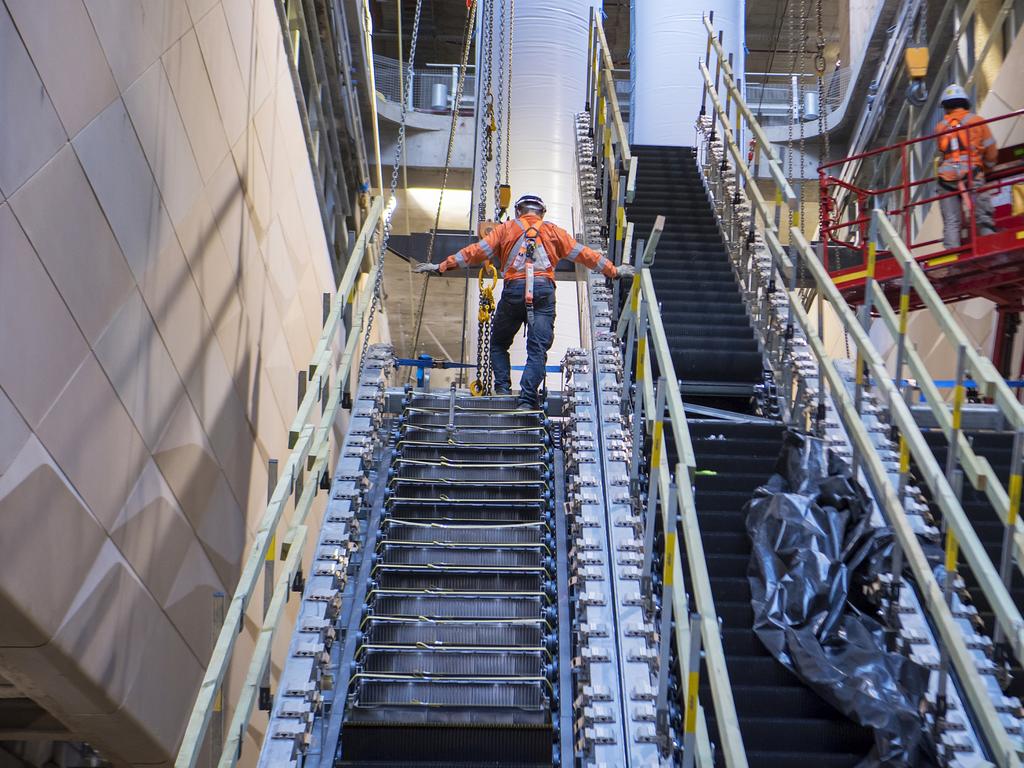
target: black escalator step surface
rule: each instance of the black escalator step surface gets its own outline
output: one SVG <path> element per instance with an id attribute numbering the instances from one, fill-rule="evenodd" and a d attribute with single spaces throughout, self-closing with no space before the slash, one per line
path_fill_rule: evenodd
<path id="1" fill-rule="evenodd" d="M 676 327 L 693 327 L 702 325 L 713 326 L 719 328 L 738 328 L 750 333 L 750 321 L 746 313 L 741 309 L 704 314 L 691 312 L 684 309 L 666 305 L 662 310 L 662 319 L 664 324 Z"/>
<path id="2" fill-rule="evenodd" d="M 690 432 L 698 438 L 710 435 L 723 436 L 728 439 L 744 440 L 744 446 L 738 450 L 744 452 L 746 443 L 752 440 L 775 440 L 780 448 L 784 427 L 780 424 L 768 424 L 740 421 L 700 420 L 689 421 Z"/>
<path id="3" fill-rule="evenodd" d="M 727 658 L 744 656 L 749 657 L 770 657 L 770 653 L 764 646 L 751 628 L 725 627 L 722 634 L 723 648 Z M 720 580 L 715 584 L 716 596 L 720 584 L 726 584 L 730 580 Z M 749 600 L 749 587 L 746 595 Z"/>
<path id="4" fill-rule="evenodd" d="M 465 597 L 448 595 L 444 596 L 378 595 L 373 602 L 373 615 L 377 617 L 397 617 L 437 619 L 480 620 L 531 620 L 542 621 L 547 601 L 540 596 L 493 596 Z"/>
<path id="5" fill-rule="evenodd" d="M 541 768 L 552 764 L 553 731 L 549 722 L 544 722 L 535 713 L 508 711 L 501 712 L 501 719 L 492 712 L 475 709 L 467 713 L 472 716 L 464 722 L 453 722 L 451 710 L 445 710 L 446 720 L 438 723 L 410 721 L 411 714 L 407 708 L 402 710 L 385 709 L 375 719 L 366 722 L 348 721 L 343 726 L 341 759 L 337 765 L 370 768 L 479 768 L 501 765 L 507 768 Z M 360 717 L 375 717 L 375 711 L 356 709 Z"/>
<path id="6" fill-rule="evenodd" d="M 459 547 L 457 548 L 419 545 L 413 546 L 383 545 L 378 554 L 377 566 L 409 566 L 439 568 L 445 567 L 503 569 L 525 569 L 541 571 L 547 567 L 540 549 L 514 548 L 495 549 Z"/>
<path id="7" fill-rule="evenodd" d="M 747 685 L 769 688 L 777 688 L 794 687 L 805 688 L 804 683 L 772 656 L 767 656 L 739 656 L 726 659 L 729 672 L 730 680 Z M 731 626 L 723 619 L 725 628 Z M 743 626 L 750 627 L 749 621 Z"/>
<path id="8" fill-rule="evenodd" d="M 733 694 L 739 717 L 753 717 L 764 716 L 768 713 L 783 718 L 811 719 L 829 721 L 844 720 L 844 716 L 807 687 L 796 687 L 769 688 L 741 683 L 732 685 Z"/>
<path id="9" fill-rule="evenodd" d="M 773 474 L 776 463 L 776 456 L 752 454 L 744 456 L 743 463 L 744 475 L 753 478 L 757 478 L 752 488 L 762 484 Z M 698 454 L 697 460 L 698 464 L 697 469 L 714 472 L 726 475 L 736 468 L 736 459 L 735 454 L 727 453 L 716 453 L 702 449 Z M 699 479 L 700 483 L 708 476 L 703 474 Z"/>
<path id="10" fill-rule="evenodd" d="M 416 621 L 403 622 L 387 621 L 375 621 L 371 616 L 364 628 L 364 645 L 369 646 L 377 645 L 390 647 L 401 646 L 416 648 L 474 647 L 507 649 L 512 648 L 543 648 L 545 641 L 545 630 L 540 624 L 486 622 L 469 624 L 444 624 Z"/>
<path id="11" fill-rule="evenodd" d="M 525 411 L 495 412 L 455 411 L 453 415 L 446 412 L 409 409 L 404 414 L 405 423 L 414 426 L 446 427 L 453 421 L 455 428 L 500 430 L 523 428 L 539 428 L 543 419 L 542 413 Z"/>
<path id="12" fill-rule="evenodd" d="M 707 557 L 706 562 L 709 575 L 713 580 L 722 578 L 731 579 L 745 578 L 750 559 L 749 551 L 744 553 L 732 554 L 718 554 L 712 557 Z M 741 596 L 734 602 L 742 603 L 745 598 Z M 722 605 L 733 605 L 732 601 L 723 601 Z M 745 609 L 750 610 L 748 598 Z M 723 613 L 720 606 L 718 610 L 720 617 Z M 735 614 L 740 608 L 731 609 Z"/>
<path id="13" fill-rule="evenodd" d="M 364 679 L 357 688 L 357 707 L 403 706 L 416 707 L 433 710 L 450 707 L 466 708 L 470 707 L 505 708 L 520 710 L 544 710 L 548 706 L 542 682 L 518 682 L 505 684 L 448 682 L 433 680 L 428 682 L 414 681 Z"/>
<path id="14" fill-rule="evenodd" d="M 361 671 L 371 673 L 413 675 L 419 677 L 502 677 L 528 677 L 535 678 L 544 676 L 545 659 L 541 651 L 500 652 L 425 650 L 370 650 L 360 656 Z"/>
<path id="15" fill-rule="evenodd" d="M 756 352 L 710 351 L 704 350 L 687 354 L 672 355 L 677 374 L 684 383 L 688 381 L 697 382 L 756 383 L 761 381 L 763 369 L 762 356 Z"/>
<path id="16" fill-rule="evenodd" d="M 761 718 L 744 718 L 741 722 L 741 730 L 745 743 L 758 746 L 770 744 L 775 751 L 799 753 L 860 752 L 864 754 L 874 745 L 872 732 L 845 719 L 836 720 L 812 717 L 804 718 L 786 718 L 784 728 L 776 717 L 769 711 Z"/>
<path id="17" fill-rule="evenodd" d="M 408 544 L 417 546 L 433 544 L 445 544 L 453 546 L 494 545 L 532 547 L 543 546 L 546 529 L 541 523 L 499 527 L 430 525 L 426 526 L 405 524 L 399 521 L 391 521 L 386 524 L 383 540 L 385 544 Z"/>
<path id="18" fill-rule="evenodd" d="M 438 500 L 455 503 L 460 502 L 465 503 L 479 501 L 483 503 L 502 502 L 536 502 L 544 499 L 544 489 L 535 485 L 510 485 L 502 486 L 478 484 L 467 486 L 444 483 L 421 483 L 398 480 L 391 485 L 392 497 L 396 500 Z"/>
<path id="19" fill-rule="evenodd" d="M 496 464 L 508 465 L 526 462 L 548 462 L 547 451 L 540 447 L 511 448 L 449 445 L 441 446 L 423 446 L 409 445 L 401 448 L 396 457 L 401 461 L 423 461 L 455 465 Z"/>
<path id="20" fill-rule="evenodd" d="M 399 448 L 404 443 L 435 445 L 445 447 L 449 445 L 476 446 L 542 446 L 547 444 L 548 440 L 544 430 L 540 428 L 528 428 L 511 430 L 458 428 L 453 432 L 447 430 L 445 426 L 437 427 L 406 425 L 402 426 L 399 438 Z"/>
<path id="21" fill-rule="evenodd" d="M 732 512 L 738 515 L 746 502 L 750 500 L 753 489 L 738 489 L 718 491 L 706 491 L 700 486 L 700 476 L 696 488 L 695 500 L 698 516 L 706 512 Z"/>
<path id="22" fill-rule="evenodd" d="M 760 362 L 757 341 L 748 334 L 746 338 L 728 338 L 725 342 L 729 348 L 725 350 L 717 349 L 713 350 L 707 349 L 708 343 L 704 337 L 696 337 L 675 329 L 671 332 L 665 331 L 670 350 L 674 353 L 683 352 L 688 352 L 693 355 L 711 356 L 722 355 L 742 355 L 746 353 L 755 354 Z M 762 368 L 759 363 L 758 369 Z"/>
<path id="23" fill-rule="evenodd" d="M 724 532 L 706 531 L 702 532 L 702 541 L 705 554 L 712 557 L 722 555 L 739 554 L 750 550 L 750 540 L 745 530 Z"/>
<path id="24" fill-rule="evenodd" d="M 518 398 L 511 396 L 471 397 L 457 396 L 454 403 L 456 411 L 515 411 L 518 404 Z M 411 408 L 443 411 L 448 412 L 450 408 L 450 396 L 446 394 L 420 393 L 412 393 L 408 404 Z"/>
<path id="25" fill-rule="evenodd" d="M 731 509 L 725 510 L 703 509 L 699 500 L 696 504 L 697 508 L 699 529 L 703 532 L 712 531 L 723 531 L 727 532 L 737 530 L 741 531 L 745 530 L 743 517 L 737 513 L 738 510 Z"/>
<path id="26" fill-rule="evenodd" d="M 450 466 L 406 463 L 396 466 L 395 478 L 401 480 L 437 481 L 455 483 L 516 484 L 526 483 L 541 484 L 546 482 L 547 469 L 543 465 L 494 467 L 468 466 Z"/>
<path id="27" fill-rule="evenodd" d="M 418 500 L 409 502 L 393 501 L 389 504 L 386 514 L 395 519 L 417 522 L 434 523 L 457 523 L 504 524 L 524 522 L 535 522 L 541 518 L 541 504 L 513 504 L 507 503 L 490 507 L 467 504 L 452 505 L 446 503 Z"/>
<path id="28" fill-rule="evenodd" d="M 430 570 L 396 570 L 379 565 L 373 570 L 379 589 L 407 592 L 450 592 L 476 594 L 510 594 L 517 593 L 538 594 L 543 591 L 545 579 L 543 574 L 528 572 L 494 572 L 486 571 L 472 572 L 468 569 L 458 571 Z"/>
<path id="29" fill-rule="evenodd" d="M 809 768 L 854 768 L 864 760 L 866 752 L 847 753 L 843 752 L 778 752 L 756 749 L 752 750 L 748 748 L 746 754 L 748 765 L 752 768 L 792 768 L 805 766 Z"/>
<path id="30" fill-rule="evenodd" d="M 714 600 L 726 602 L 737 602 L 750 601 L 751 595 L 749 583 L 745 572 L 729 576 L 720 573 L 715 575 L 713 589 Z M 705 553 L 709 554 L 707 542 L 708 532 L 704 531 L 701 539 L 704 543 Z M 746 536 L 745 532 L 734 534 L 740 536 Z M 721 555 L 716 555 L 712 559 L 718 559 Z M 745 554 L 747 558 L 749 561 L 749 554 Z"/>

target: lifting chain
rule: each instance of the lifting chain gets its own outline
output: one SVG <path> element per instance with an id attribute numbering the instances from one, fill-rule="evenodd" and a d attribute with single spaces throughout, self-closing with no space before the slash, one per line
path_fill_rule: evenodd
<path id="1" fill-rule="evenodd" d="M 477 354 L 477 377 L 470 385 L 470 391 L 473 396 L 488 396 L 492 395 L 493 381 L 490 348 L 493 318 L 496 307 L 494 292 L 498 278 L 498 271 L 489 260 L 481 269 L 478 276 L 479 296 Z M 491 280 L 490 285 L 485 285 L 485 277 Z"/>
<path id="2" fill-rule="evenodd" d="M 493 42 L 494 0 L 483 0 L 481 12 L 482 16 L 481 28 L 483 36 L 480 60 L 485 69 L 483 83 L 484 107 L 482 117 L 483 145 L 479 160 L 479 195 L 477 207 L 477 223 L 487 219 L 488 179 L 489 164 L 493 159 L 493 135 L 496 130 L 493 101 Z"/>
<path id="3" fill-rule="evenodd" d="M 498 222 L 500 214 L 500 190 L 504 157 L 503 152 L 504 127 L 505 97 L 505 85 L 506 70 L 505 66 L 506 18 L 505 0 L 495 0 L 499 7 L 499 21 L 498 44 L 496 54 L 498 61 L 497 96 L 497 105 L 496 122 L 492 114 L 492 123 L 495 127 L 495 173 L 493 186 L 494 208 L 494 220 Z"/>
<path id="4" fill-rule="evenodd" d="M 497 54 L 499 58 L 497 124 L 497 134 L 495 144 L 494 219 L 497 223 L 504 219 L 511 201 L 511 189 L 509 183 L 510 150 L 511 138 L 511 88 L 514 9 L 514 0 L 511 0 L 509 17 L 506 22 L 505 0 L 497 0 L 500 4 L 499 42 Z"/>
<path id="5" fill-rule="evenodd" d="M 392 229 L 392 218 L 396 206 L 390 203 L 395 199 L 405 140 L 408 107 L 413 95 L 413 69 L 420 24 L 422 5 L 422 0 L 417 0 L 415 9 L 405 84 L 405 91 L 402 95 L 401 111 L 395 155 L 390 184 L 390 190 L 384 214 L 382 239 L 378 258 L 374 267 L 373 288 L 360 356 L 360 372 L 362 372 L 370 342 L 375 315 L 378 310 L 383 311 L 383 293 L 384 259 Z"/>
<path id="6" fill-rule="evenodd" d="M 456 131 L 458 123 L 459 109 L 463 96 L 477 8 L 477 0 L 470 0 L 464 29 L 464 41 L 459 75 L 452 113 L 446 157 L 433 228 L 431 230 L 426 256 L 428 261 L 432 261 L 437 231 L 439 227 L 444 195 L 447 185 L 454 153 Z M 416 313 L 412 348 L 414 353 L 418 346 L 430 277 L 426 277 L 423 282 Z M 417 0 L 417 12 L 421 0 Z"/>

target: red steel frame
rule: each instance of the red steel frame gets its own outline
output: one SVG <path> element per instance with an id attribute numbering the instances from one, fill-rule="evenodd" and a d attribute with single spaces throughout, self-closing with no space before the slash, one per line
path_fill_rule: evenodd
<path id="1" fill-rule="evenodd" d="M 840 292 L 852 304 L 862 303 L 867 275 L 870 211 L 878 205 L 877 199 L 897 200 L 897 204 L 886 209 L 897 224 L 908 246 L 945 301 L 951 302 L 979 296 L 992 300 L 1004 311 L 1024 311 L 1024 215 L 1013 216 L 1007 211 L 996 211 L 997 233 L 978 237 L 974 215 L 967 216 L 968 238 L 959 248 L 944 249 L 941 240 L 914 241 L 912 237 L 912 219 L 915 209 L 962 193 L 945 191 L 917 200 L 913 199 L 914 191 L 934 181 L 934 176 L 918 179 L 910 179 L 910 150 L 914 145 L 930 142 L 959 128 L 904 141 L 819 166 L 821 236 L 829 243 L 846 247 L 860 254 L 860 263 L 829 271 Z M 901 173 L 900 184 L 876 189 L 858 187 L 832 175 L 850 161 L 877 160 L 898 151 Z M 1024 183 L 1024 144 L 1001 149 L 997 166 L 976 189 L 993 193 L 1008 186 Z M 889 251 L 877 250 L 874 278 L 891 299 L 897 294 L 902 271 Z M 855 218 L 843 220 L 835 209 L 835 190 L 844 189 L 856 202 Z M 973 124 L 991 124 L 1024 116 L 1023 109 Z M 975 189 L 972 168 L 965 183 L 968 189 Z M 912 305 L 916 306 L 916 296 L 911 296 Z"/>

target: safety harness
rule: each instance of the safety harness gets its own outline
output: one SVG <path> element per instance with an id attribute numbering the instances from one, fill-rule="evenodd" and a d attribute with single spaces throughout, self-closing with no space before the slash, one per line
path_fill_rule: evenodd
<path id="1" fill-rule="evenodd" d="M 505 267 L 505 279 L 513 279 L 525 271 L 525 286 L 524 299 L 527 311 L 527 327 L 532 332 L 534 312 L 535 269 L 551 274 L 552 264 L 542 242 L 538 242 L 541 229 L 537 226 L 525 226 L 519 218 L 514 220 L 523 232 L 514 246 Z"/>

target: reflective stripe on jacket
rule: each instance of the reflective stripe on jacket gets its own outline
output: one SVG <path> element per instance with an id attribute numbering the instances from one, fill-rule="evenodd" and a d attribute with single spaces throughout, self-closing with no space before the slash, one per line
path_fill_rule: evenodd
<path id="1" fill-rule="evenodd" d="M 543 276 L 553 281 L 555 265 L 562 259 L 580 263 L 613 279 L 617 273 L 615 266 L 604 256 L 580 244 L 565 230 L 532 214 L 528 214 L 506 221 L 494 228 L 481 240 L 448 257 L 440 266 L 442 272 L 461 267 L 476 265 L 496 258 L 501 273 L 506 281 L 526 279 L 526 259 L 525 248 L 529 238 L 535 238 L 535 247 L 533 255 L 533 270 L 535 277 Z"/>
<path id="2" fill-rule="evenodd" d="M 975 174 L 991 167 L 995 164 L 997 153 L 995 141 L 987 124 L 979 124 L 982 119 L 965 109 L 955 109 L 949 111 L 936 127 L 935 132 L 943 134 L 937 137 L 938 150 L 943 154 L 938 170 L 939 178 L 948 181 L 957 181 L 967 178 L 971 171 Z"/>

